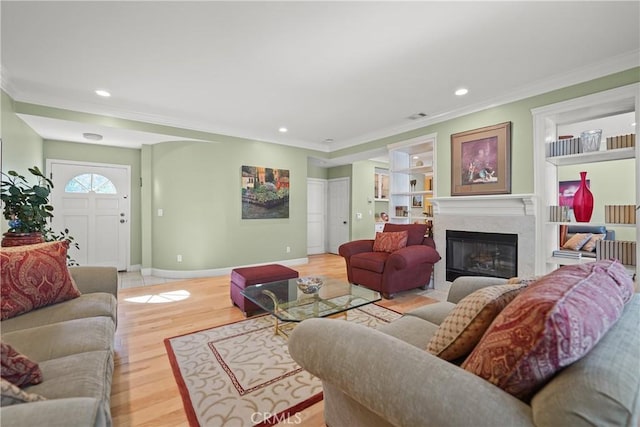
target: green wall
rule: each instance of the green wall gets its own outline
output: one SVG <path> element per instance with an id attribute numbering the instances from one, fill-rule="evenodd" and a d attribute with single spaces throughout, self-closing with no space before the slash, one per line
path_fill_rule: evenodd
<path id="1" fill-rule="evenodd" d="M 191 270 L 210 269 L 306 257 L 307 196 L 306 192 L 307 158 L 305 151 L 279 145 L 250 141 L 233 144 L 182 141 L 157 144 L 151 147 L 153 184 L 151 209 L 153 217 L 152 234 L 153 268 L 172 270 Z M 241 169 L 243 165 L 288 169 L 290 173 L 290 207 L 289 218 L 241 220 Z M 157 216 L 157 209 L 163 209 L 163 217 Z M 177 262 L 177 254 L 182 255 L 183 262 Z M 288 245 L 291 250 L 290 254 L 285 251 Z"/>
<path id="2" fill-rule="evenodd" d="M 21 173 L 26 172 L 28 167 L 37 166 L 43 170 L 43 163 L 42 138 L 37 134 L 22 120 L 15 113 L 14 102 L 4 91 L 0 91 L 1 95 L 1 104 L 2 112 L 1 117 L 0 136 L 2 139 L 2 171 L 15 170 Z"/>
<path id="3" fill-rule="evenodd" d="M 2 93 L 2 111 L 3 167 L 22 169 L 34 165 L 42 165 L 45 158 L 125 164 L 132 167 L 132 227 L 131 264 L 140 264 L 145 268 L 172 270 L 202 270 L 306 257 L 306 177 L 328 179 L 349 177 L 351 184 L 351 238 L 370 238 L 373 234 L 373 215 L 369 216 L 369 210 L 376 210 L 366 197 L 373 199 L 374 163 L 367 161 L 326 169 L 308 163 L 308 156 L 336 159 L 352 154 L 384 147 L 392 143 L 432 133 L 438 134 L 436 184 L 438 196 L 450 196 L 450 134 L 507 121 L 512 121 L 512 193 L 534 193 L 532 140 L 533 136 L 531 109 L 584 95 L 640 81 L 640 67 L 630 70 L 446 121 L 334 152 L 330 154 L 239 138 L 12 101 L 6 94 Z M 140 151 L 58 141 L 42 141 L 15 113 L 22 113 L 175 136 L 175 141 L 143 147 Z M 241 220 L 240 169 L 243 164 L 289 169 L 291 174 L 290 218 L 286 219 L 264 220 Z M 134 188 L 138 177 L 142 177 L 143 187 Z M 363 220 L 354 219 L 357 212 L 363 213 Z M 184 138 L 205 140 L 210 142 L 185 141 Z M 163 209 L 165 215 L 157 217 L 157 209 Z M 176 260 L 177 254 L 183 255 L 183 263 Z"/>
<path id="4" fill-rule="evenodd" d="M 0 138 L 2 142 L 0 149 L 1 151 L 1 161 L 0 170 L 5 173 L 11 170 L 14 170 L 26 176 L 30 175 L 27 169 L 34 166 L 38 166 L 43 171 L 43 163 L 42 138 L 37 134 L 22 120 L 15 114 L 14 102 L 4 91 L 0 91 L 1 101 Z M 0 219 L 0 232 L 5 233 L 8 229 L 8 224 L 4 219 Z"/>
<path id="5" fill-rule="evenodd" d="M 372 141 L 353 147 L 333 152 L 330 157 L 334 159 L 360 152 L 385 147 L 389 144 L 437 132 L 436 163 L 437 167 L 435 179 L 436 193 L 439 197 L 451 196 L 451 134 L 509 121 L 512 123 L 512 145 L 511 149 L 512 179 L 512 194 L 526 194 L 534 192 L 533 162 L 533 125 L 531 109 L 637 82 L 640 82 L 640 66 L 626 71 L 507 104 L 463 116 L 392 136 Z"/>
<path id="6" fill-rule="evenodd" d="M 45 140 L 43 153 L 45 159 L 50 159 L 126 165 L 131 167 L 131 178 L 130 201 L 131 205 L 130 222 L 131 226 L 130 251 L 130 265 L 138 265 L 142 264 L 141 215 L 141 192 L 140 188 L 141 166 L 140 150 L 92 144 L 86 144 L 63 141 Z"/>

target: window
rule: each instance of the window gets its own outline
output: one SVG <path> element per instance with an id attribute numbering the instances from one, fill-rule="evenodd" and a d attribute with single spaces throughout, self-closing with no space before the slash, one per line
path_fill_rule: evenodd
<path id="1" fill-rule="evenodd" d="M 117 190 L 114 184 L 107 178 L 98 174 L 81 174 L 73 178 L 65 185 L 65 193 L 87 193 L 92 192 L 100 194 L 117 194 Z"/>

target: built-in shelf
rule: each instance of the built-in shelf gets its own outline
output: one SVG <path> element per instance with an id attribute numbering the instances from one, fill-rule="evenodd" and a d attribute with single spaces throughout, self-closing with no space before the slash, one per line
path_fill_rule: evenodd
<path id="1" fill-rule="evenodd" d="M 590 223 L 568 222 L 553 222 L 549 221 L 544 224 L 554 225 L 558 225 L 579 226 L 594 226 L 617 227 L 624 227 L 635 228 L 637 224 L 617 223 Z"/>
<path id="2" fill-rule="evenodd" d="M 631 159 L 635 157 L 635 147 L 627 147 L 629 148 L 624 148 L 591 152 L 561 156 L 551 157 L 547 157 L 546 161 L 557 166 L 561 166 L 609 161 Z"/>

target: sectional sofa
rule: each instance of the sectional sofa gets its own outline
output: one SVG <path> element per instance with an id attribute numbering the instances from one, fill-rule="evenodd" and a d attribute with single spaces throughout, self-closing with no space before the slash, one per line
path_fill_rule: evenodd
<path id="1" fill-rule="evenodd" d="M 24 398 L 6 395 L 4 380 L 1 413 L 2 427 L 65 426 L 111 426 L 110 403 L 111 384 L 114 366 L 114 337 L 117 320 L 117 298 L 118 278 L 116 269 L 109 267 L 76 267 L 67 269 L 80 295 L 60 302 L 43 306 L 6 319 L 3 304 L 3 319 L 0 324 L 3 348 L 3 381 L 5 369 L 5 356 L 4 347 L 8 346 L 38 365 L 41 382 L 21 387 L 19 392 Z M 12 275 L 13 261 L 3 248 L 2 256 L 3 280 L 2 288 L 4 299 L 10 291 L 6 286 L 5 279 Z M 39 271 L 45 269 L 44 265 L 29 259 Z"/>
<path id="2" fill-rule="evenodd" d="M 441 302 L 416 309 L 378 330 L 340 320 L 310 318 L 297 326 L 289 340 L 290 355 L 305 369 L 323 381 L 325 421 L 328 427 L 451 426 L 638 426 L 640 412 L 640 295 L 634 292 L 631 280 L 620 266 L 602 261 L 581 266 L 564 267 L 530 284 L 509 285 L 505 279 L 462 277 L 453 282 L 446 302 Z M 461 333 L 454 342 L 463 337 L 471 346 L 459 357 L 466 350 L 451 344 L 445 350 L 463 350 L 451 353 L 453 360 L 445 360 L 432 352 L 433 339 L 455 311 L 460 316 L 454 323 L 469 325 L 473 315 L 459 307 L 481 292 L 496 291 L 496 287 L 509 288 L 498 292 L 512 297 L 493 308 L 484 330 L 467 328 L 478 335 L 478 343 Z M 528 381 L 542 372 L 546 378 L 531 387 Z M 495 378 L 506 373 L 510 375 L 505 382 Z M 515 370 L 510 364 L 515 360 L 520 364 Z M 551 308 L 542 315 L 541 307 Z M 537 344 L 525 350 L 530 341 Z"/>

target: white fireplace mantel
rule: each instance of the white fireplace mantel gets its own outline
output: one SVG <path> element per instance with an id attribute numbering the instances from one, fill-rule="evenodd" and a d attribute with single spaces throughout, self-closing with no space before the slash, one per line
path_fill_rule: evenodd
<path id="1" fill-rule="evenodd" d="M 434 215 L 468 215 L 491 216 L 536 216 L 536 196 L 533 194 L 509 194 L 507 195 L 490 195 L 439 197 L 431 199 L 434 209 Z"/>

